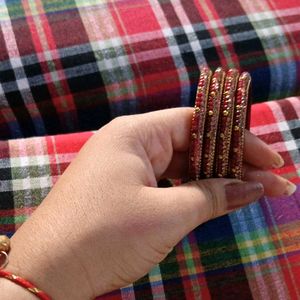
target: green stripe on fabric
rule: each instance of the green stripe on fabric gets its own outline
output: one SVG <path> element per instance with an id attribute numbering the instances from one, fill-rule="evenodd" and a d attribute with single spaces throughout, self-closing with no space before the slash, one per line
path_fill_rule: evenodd
<path id="1" fill-rule="evenodd" d="M 106 0 L 76 0 L 76 4 L 75 5 L 74 0 L 49 0 L 47 1 L 43 1 L 43 4 L 47 12 L 52 12 L 60 10 L 64 10 L 76 8 L 86 7 L 95 6 L 105 5 L 109 2 Z"/>
<path id="2" fill-rule="evenodd" d="M 184 250 L 185 261 L 188 269 L 188 273 L 191 274 L 195 274 L 196 272 L 196 270 L 193 258 L 193 254 L 191 248 L 191 246 L 189 242 L 186 237 L 182 242 L 183 252 Z"/>
<path id="3" fill-rule="evenodd" d="M 20 1 L 15 1 L 11 2 L 6 0 L 6 7 L 9 13 L 9 16 L 7 16 L 7 15 L 4 8 L 3 7 L 5 4 L 1 5 L 0 6 L 0 19 L 1 21 L 8 20 L 15 18 L 17 18 L 24 17 L 25 15 L 23 7 Z"/>
<path id="4" fill-rule="evenodd" d="M 14 207 L 16 208 L 20 208 L 29 207 L 29 208 L 38 206 L 48 194 L 50 191 L 51 187 L 47 187 L 36 189 L 34 189 L 27 187 L 28 188 L 27 190 L 23 190 L 13 191 L 14 203 Z"/>
<path id="5" fill-rule="evenodd" d="M 51 175 L 50 166 L 48 165 L 40 165 L 42 166 L 36 165 L 32 165 L 34 166 L 28 166 L 12 167 L 11 169 L 12 177 L 13 181 L 15 179 L 24 179 L 29 177 L 32 178 L 37 178 L 45 176 L 49 176 L 50 173 Z"/>
<path id="6" fill-rule="evenodd" d="M 27 219 L 30 216 L 24 215 L 20 215 L 22 216 L 5 217 L 0 217 L 0 224 L 15 224 L 24 223 Z"/>
<path id="7" fill-rule="evenodd" d="M 77 8 L 76 3 L 75 5 L 74 0 L 50 0 L 46 1 L 43 1 L 43 6 L 46 12 L 51 12 L 60 11 Z"/>

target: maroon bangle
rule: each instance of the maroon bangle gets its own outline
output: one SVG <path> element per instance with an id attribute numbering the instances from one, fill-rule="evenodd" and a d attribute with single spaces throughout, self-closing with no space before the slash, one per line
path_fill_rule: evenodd
<path id="1" fill-rule="evenodd" d="M 241 179 L 243 172 L 243 157 L 245 134 L 245 128 L 248 128 L 250 123 L 250 106 L 249 93 L 251 78 L 249 74 L 245 72 L 240 75 L 236 69 L 231 69 L 225 74 L 222 68 L 218 68 L 213 75 L 209 68 L 205 67 L 201 70 L 191 127 L 189 171 L 190 180 L 197 180 L 201 178 L 222 177 L 231 177 Z"/>
<path id="2" fill-rule="evenodd" d="M 250 106 L 248 103 L 249 94 L 249 90 L 251 82 L 251 78 L 249 73 L 245 72 L 240 75 L 238 83 L 238 87 L 236 97 L 236 103 L 234 111 L 233 124 L 232 140 L 231 144 L 230 157 L 229 173 L 229 177 L 233 178 L 242 179 L 243 171 L 243 159 L 245 136 L 245 129 L 247 125 L 247 117 Z"/>
<path id="3" fill-rule="evenodd" d="M 192 119 L 191 130 L 191 134 L 190 147 L 189 151 L 190 153 L 189 172 L 189 176 L 190 180 L 199 180 L 201 164 L 203 143 L 203 136 L 205 124 L 205 118 L 209 88 L 212 73 L 210 69 L 204 66 L 201 70 L 197 91 L 195 103 L 195 107 Z"/>
<path id="4" fill-rule="evenodd" d="M 223 94 L 221 104 L 219 122 L 217 137 L 220 139 L 216 148 L 215 172 L 215 177 L 226 177 L 228 174 L 228 169 L 230 149 L 232 129 L 233 115 L 233 110 L 235 103 L 235 96 L 239 74 L 236 69 L 230 69 L 226 75 Z"/>
<path id="5" fill-rule="evenodd" d="M 213 171 L 214 163 L 217 132 L 218 126 L 220 107 L 222 96 L 224 81 L 225 77 L 225 73 L 222 68 L 217 68 L 213 75 L 209 91 L 209 95 L 207 105 L 206 117 L 205 122 L 205 130 L 203 140 L 203 152 L 201 174 L 201 178 L 211 178 L 213 175 Z"/>

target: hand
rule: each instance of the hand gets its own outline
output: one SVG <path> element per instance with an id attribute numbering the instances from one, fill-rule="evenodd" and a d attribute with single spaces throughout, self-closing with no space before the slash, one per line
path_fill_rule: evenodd
<path id="1" fill-rule="evenodd" d="M 247 131 L 244 157 L 246 166 L 245 179 L 253 182 L 245 182 L 229 179 L 214 179 L 188 183 L 177 187 L 165 188 L 157 188 L 158 179 L 166 177 L 179 178 L 187 175 L 190 124 L 193 108 L 177 108 L 140 115 L 117 118 L 101 129 L 88 141 L 43 202 L 27 222 L 25 222 L 12 239 L 12 248 L 7 269 L 33 282 L 48 293 L 55 299 L 88 299 L 126 285 L 138 279 L 164 258 L 175 245 L 190 231 L 200 224 L 256 200 L 265 193 L 274 196 L 291 193 L 294 185 L 266 170 L 282 164 L 282 159 L 265 144 Z"/>

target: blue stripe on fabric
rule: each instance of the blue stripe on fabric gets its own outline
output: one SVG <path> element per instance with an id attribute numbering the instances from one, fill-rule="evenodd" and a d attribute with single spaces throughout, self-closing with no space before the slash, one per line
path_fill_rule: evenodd
<path id="1" fill-rule="evenodd" d="M 267 224 L 264 216 L 263 211 L 259 203 L 257 202 L 251 204 L 232 213 L 229 216 L 233 230 L 234 230 L 235 235 L 240 234 L 247 232 L 253 232 L 267 228 L 268 228 L 268 224 Z"/>

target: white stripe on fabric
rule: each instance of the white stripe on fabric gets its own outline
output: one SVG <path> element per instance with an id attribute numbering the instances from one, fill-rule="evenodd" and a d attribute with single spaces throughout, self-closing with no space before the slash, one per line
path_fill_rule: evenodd
<path id="1" fill-rule="evenodd" d="M 154 6 L 153 11 L 155 14 L 158 22 L 161 28 L 163 35 L 166 40 L 168 45 L 167 49 L 170 53 L 170 55 L 173 59 L 179 79 L 181 83 L 181 106 L 189 106 L 189 100 L 187 96 L 190 94 L 190 81 L 186 67 L 184 62 L 181 56 L 181 52 L 180 48 L 175 39 L 173 31 L 176 28 L 170 28 L 167 20 L 158 0 L 154 0 L 150 2 Z"/>
<path id="2" fill-rule="evenodd" d="M 34 177 L 21 179 L 3 180 L 1 182 L 0 189 L 0 193 L 5 192 L 14 191 L 14 192 L 18 191 L 39 189 L 50 188 L 52 187 L 52 178 L 48 176 L 45 176 L 41 177 Z"/>
<path id="3" fill-rule="evenodd" d="M 36 166 L 42 166 L 49 165 L 50 163 L 50 159 L 52 155 L 34 155 L 32 156 L 22 156 L 6 158 L 0 159 L 0 169 L 7 168 L 27 167 Z M 55 156 L 56 160 L 60 163 L 69 163 L 74 159 L 77 154 L 78 153 L 65 153 L 63 154 L 55 154 Z"/>
<path id="4" fill-rule="evenodd" d="M 30 88 L 22 63 L 15 36 L 11 21 L 7 20 L 4 25 L 2 21 L 0 22 L 4 40 L 6 45 L 6 47 L 10 62 L 13 67 L 16 79 L 16 83 L 18 87 L 18 89 L 22 91 L 26 91 L 26 93 L 22 93 L 22 99 L 26 105 L 31 105 L 32 109 L 28 111 L 33 120 L 39 111 L 37 106 L 33 98 Z M 9 17 L 9 13 L 6 5 L 6 1 L 0 0 L 0 7 L 1 15 Z M 1 95 L 1 101 L 4 101 L 3 93 Z M 5 91 L 4 85 L 2 87 Z M 43 126 L 40 123 L 39 126 Z"/>

